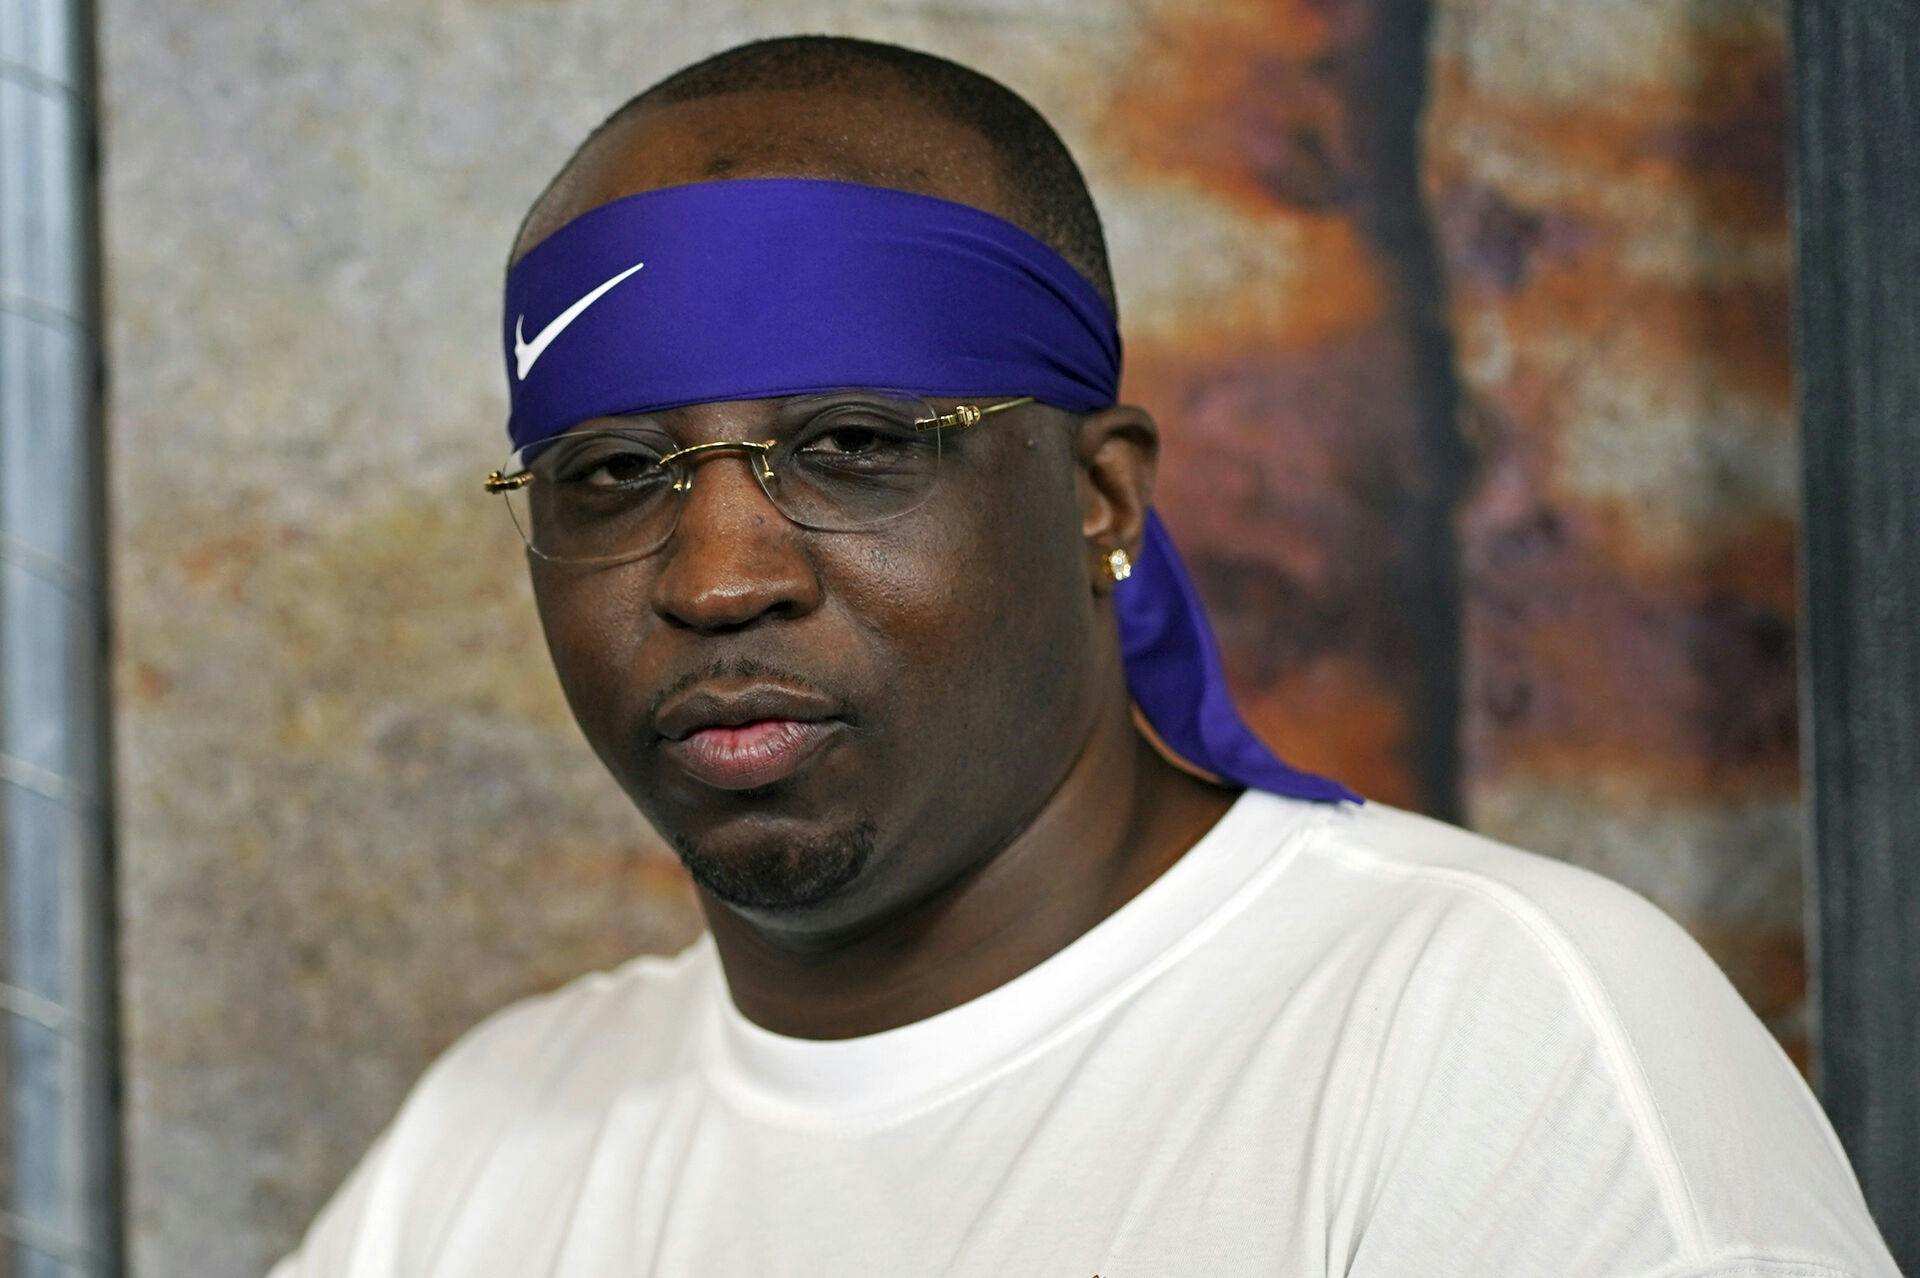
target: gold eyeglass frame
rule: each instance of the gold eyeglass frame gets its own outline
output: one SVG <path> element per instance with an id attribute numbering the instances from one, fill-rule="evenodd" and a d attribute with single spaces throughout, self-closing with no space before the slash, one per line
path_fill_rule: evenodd
<path id="1" fill-rule="evenodd" d="M 962 403 L 947 412 L 913 421 L 917 431 L 971 428 L 988 416 L 1034 402 L 1034 396 L 1025 396 L 986 405 Z M 760 479 L 767 480 L 775 478 L 768 454 L 780 444 L 778 440 L 743 441 L 714 441 L 678 449 L 658 459 L 654 464 L 661 468 L 671 467 L 682 459 L 698 454 L 729 450 L 744 451 L 753 454 Z M 488 494 L 505 494 L 529 485 L 535 477 L 531 470 L 524 467 L 510 475 L 499 468 L 491 471 L 483 483 Z M 672 487 L 678 494 L 690 491 L 692 484 L 692 467 L 678 467 Z"/>

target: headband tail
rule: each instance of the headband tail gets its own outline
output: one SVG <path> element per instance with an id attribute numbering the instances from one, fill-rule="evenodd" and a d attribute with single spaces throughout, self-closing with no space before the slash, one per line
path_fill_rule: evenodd
<path id="1" fill-rule="evenodd" d="M 1155 513 L 1149 510 L 1140 557 L 1129 580 L 1114 592 L 1126 675 L 1133 700 L 1161 740 L 1182 759 L 1204 771 L 1239 785 L 1312 801 L 1362 801 L 1356 793 L 1333 780 L 1292 768 L 1280 760 L 1243 722 L 1233 704 L 1216 642 L 1202 605 L 1169 535 Z"/>

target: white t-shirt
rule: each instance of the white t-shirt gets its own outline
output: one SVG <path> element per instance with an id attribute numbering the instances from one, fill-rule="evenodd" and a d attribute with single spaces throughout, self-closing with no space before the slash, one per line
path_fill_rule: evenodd
<path id="1" fill-rule="evenodd" d="M 1153 1278 L 1250 1275 L 1898 1278 L 1829 1125 L 1784 1055 L 1692 940 L 1642 899 L 1594 875 L 1378 804 L 1321 806 L 1250 793 L 1158 881 L 1064 950 L 997 990 L 930 1019 L 858 1039 L 808 1042 L 763 1031 L 732 1007 L 710 939 L 669 960 L 645 958 L 497 1013 L 438 1060 L 276 1278 L 602 1278 L 620 1276 Z"/>

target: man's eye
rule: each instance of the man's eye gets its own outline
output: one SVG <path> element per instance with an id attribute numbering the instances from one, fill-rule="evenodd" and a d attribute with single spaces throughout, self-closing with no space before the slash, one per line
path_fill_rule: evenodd
<path id="1" fill-rule="evenodd" d="M 871 453 L 888 445 L 889 441 L 887 434 L 874 428 L 854 425 L 840 425 L 818 433 L 804 443 L 799 451 L 815 454 L 857 456 Z"/>
<path id="2" fill-rule="evenodd" d="M 587 448 L 565 459 L 555 472 L 555 478 L 559 483 L 599 488 L 626 487 L 647 483 L 663 475 L 658 466 L 660 454 L 647 448 L 627 445 Z"/>
<path id="3" fill-rule="evenodd" d="M 624 453 L 602 460 L 583 480 L 589 484 L 625 486 L 640 480 L 657 469 L 657 460 L 646 454 Z"/>
<path id="4" fill-rule="evenodd" d="M 808 424 L 792 442 L 792 455 L 805 466 L 868 469 L 878 466 L 892 466 L 911 454 L 917 454 L 927 441 L 912 428 L 911 417 L 899 421 L 883 411 L 859 408 L 828 412 Z"/>

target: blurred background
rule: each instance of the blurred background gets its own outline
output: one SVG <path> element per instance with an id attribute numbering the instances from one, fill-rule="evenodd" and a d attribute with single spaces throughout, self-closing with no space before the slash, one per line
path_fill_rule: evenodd
<path id="1" fill-rule="evenodd" d="M 255 1275 L 291 1245 L 433 1056 L 489 1010 L 587 970 L 688 943 L 700 924 L 678 866 L 602 773 L 566 715 L 533 614 L 516 533 L 478 481 L 506 452 L 497 286 L 517 219 L 576 142 L 625 97 L 689 61 L 751 37 L 817 30 L 908 43 L 986 70 L 1036 103 L 1079 155 L 1107 224 L 1128 345 L 1127 395 L 1156 412 L 1168 436 L 1160 506 L 1211 606 L 1243 709 L 1283 755 L 1385 801 L 1430 812 L 1625 881 L 1689 927 L 1801 1067 L 1810 1064 L 1796 639 L 1799 464 L 1792 371 L 1784 0 L 754 0 L 98 1 L 99 313 L 106 341 L 111 740 L 114 783 L 86 808 L 117 848 L 120 1091 L 126 1257 L 140 1277 Z"/>

